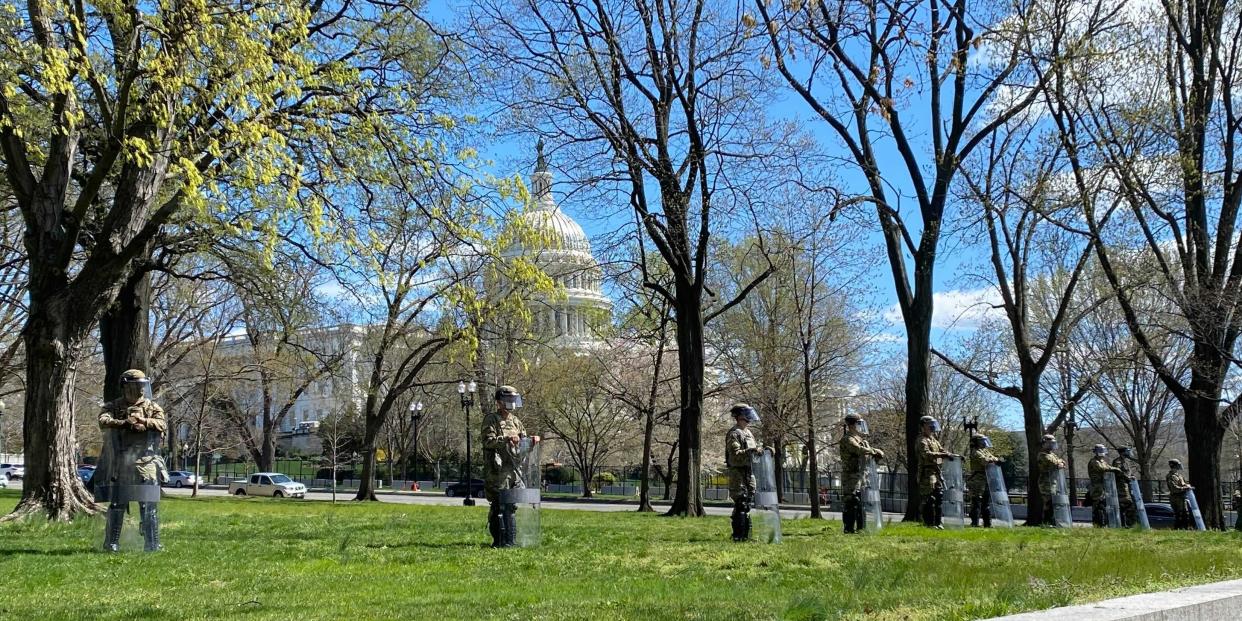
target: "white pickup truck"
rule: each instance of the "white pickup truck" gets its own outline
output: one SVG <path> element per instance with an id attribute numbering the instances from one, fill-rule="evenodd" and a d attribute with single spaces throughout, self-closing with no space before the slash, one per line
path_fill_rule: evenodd
<path id="1" fill-rule="evenodd" d="M 254 473 L 247 479 L 233 481 L 229 487 L 229 494 L 241 496 L 250 495 L 263 496 L 305 498 L 306 486 L 296 482 L 286 475 L 278 473 Z"/>

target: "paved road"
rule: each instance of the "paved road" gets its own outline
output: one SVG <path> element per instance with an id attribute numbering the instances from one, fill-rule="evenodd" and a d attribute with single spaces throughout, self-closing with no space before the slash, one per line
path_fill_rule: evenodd
<path id="1" fill-rule="evenodd" d="M 431 494 L 407 494 L 379 493 L 378 498 L 383 502 L 406 504 L 450 506 L 461 506 L 463 499 Z M 544 501 L 541 506 L 545 509 L 611 512 L 636 511 L 636 505 L 620 503 Z M 802 509 L 781 509 L 782 517 L 809 517 L 809 511 Z M 709 515 L 730 516 L 731 507 L 707 506 L 706 510 Z M 227 496 L 227 490 L 220 488 L 200 488 L 199 495 L 216 496 Z M 308 492 L 307 498 L 313 500 L 331 500 L 331 494 L 327 492 Z M 188 496 L 192 491 L 188 489 L 165 488 L 166 494 L 176 496 Z M 338 492 L 338 500 L 352 498 L 353 492 Z M 657 502 L 653 503 L 657 510 L 666 509 L 668 504 Z M 840 513 L 825 513 L 829 519 L 840 519 Z M 478 506 L 488 506 L 486 499 L 476 499 Z M 897 520 L 901 518 L 898 514 L 893 514 Z"/>

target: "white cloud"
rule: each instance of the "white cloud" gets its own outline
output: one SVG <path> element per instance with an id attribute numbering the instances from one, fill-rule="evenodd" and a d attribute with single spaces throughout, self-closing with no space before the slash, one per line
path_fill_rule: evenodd
<path id="1" fill-rule="evenodd" d="M 979 327 L 986 319 L 1003 316 L 1003 310 L 997 308 L 1001 303 L 999 292 L 994 288 L 989 287 L 975 290 L 952 290 L 934 293 L 932 327 L 940 329 L 973 329 Z M 902 317 L 899 305 L 895 304 L 884 311 L 884 319 L 894 325 L 902 325 Z"/>

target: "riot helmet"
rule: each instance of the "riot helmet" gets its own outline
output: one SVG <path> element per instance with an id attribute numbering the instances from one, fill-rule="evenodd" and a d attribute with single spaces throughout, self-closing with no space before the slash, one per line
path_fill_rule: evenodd
<path id="1" fill-rule="evenodd" d="M 1042 439 L 1043 446 L 1050 451 L 1054 451 L 1058 449 L 1058 444 L 1055 436 L 1049 434 L 1045 434 Z"/>
<path id="2" fill-rule="evenodd" d="M 923 416 L 920 420 L 922 425 L 926 426 L 930 428 L 932 434 L 939 433 L 941 429 L 940 425 L 936 419 L 930 416 Z"/>
<path id="3" fill-rule="evenodd" d="M 1119 455 L 1125 458 L 1134 459 L 1135 455 L 1134 450 L 1132 447 L 1125 446 L 1127 447 L 1121 447 L 1118 449 Z"/>
<path id="4" fill-rule="evenodd" d="M 150 398 L 150 381 L 142 370 L 131 369 L 126 371 L 121 375 L 120 382 L 124 398 L 130 403 L 137 403 L 144 397 Z"/>
<path id="5" fill-rule="evenodd" d="M 844 419 L 848 429 L 852 429 L 862 435 L 869 435 L 869 428 L 867 422 L 859 414 L 851 413 L 846 415 Z"/>
<path id="6" fill-rule="evenodd" d="M 1107 448 L 1102 444 L 1096 444 L 1093 448 L 1093 454 L 1096 456 L 1102 457 L 1107 455 Z"/>
<path id="7" fill-rule="evenodd" d="M 509 412 L 521 408 L 523 404 L 522 398 L 519 392 L 512 386 L 504 385 L 497 388 L 495 392 L 495 400 L 500 404 L 502 409 Z"/>
<path id="8" fill-rule="evenodd" d="M 755 409 L 747 404 L 743 403 L 737 403 L 732 406 L 730 411 L 735 420 L 739 418 L 744 418 L 750 424 L 755 424 L 761 421 Z"/>
<path id="9" fill-rule="evenodd" d="M 978 434 L 971 437 L 971 442 L 975 447 L 983 449 L 988 449 L 992 447 L 989 437 L 981 434 Z"/>
<path id="10" fill-rule="evenodd" d="M 1178 470 L 1182 469 L 1182 462 L 1178 459 L 1170 459 L 1168 462 L 1169 467 L 1174 470 Z"/>

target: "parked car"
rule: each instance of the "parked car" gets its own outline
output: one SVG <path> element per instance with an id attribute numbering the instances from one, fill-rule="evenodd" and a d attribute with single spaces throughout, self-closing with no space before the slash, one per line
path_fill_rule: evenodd
<path id="1" fill-rule="evenodd" d="M 1174 514 L 1171 505 L 1166 503 L 1162 503 L 1144 502 L 1145 508 L 1148 517 L 1149 525 L 1154 529 L 1169 529 L 1173 528 L 1174 522 Z"/>
<path id="2" fill-rule="evenodd" d="M 24 466 L 25 465 L 4 463 L 0 465 L 0 475 L 7 479 L 23 479 L 25 471 Z"/>
<path id="3" fill-rule="evenodd" d="M 229 493 L 240 496 L 249 495 L 304 498 L 306 493 L 306 486 L 296 482 L 286 475 L 278 473 L 254 473 L 247 479 L 239 480 L 232 482 L 229 487 Z"/>
<path id="4" fill-rule="evenodd" d="M 453 497 L 466 497 L 467 493 L 467 484 L 464 482 L 458 482 L 448 486 L 445 490 L 446 496 Z M 480 479 L 472 479 L 470 485 L 472 496 L 476 498 L 484 498 L 483 485 L 484 487 L 484 481 Z"/>
<path id="5" fill-rule="evenodd" d="M 186 471 L 169 471 L 169 480 L 165 485 L 179 488 L 188 486 L 192 486 L 196 484 L 203 485 L 192 472 Z"/>

